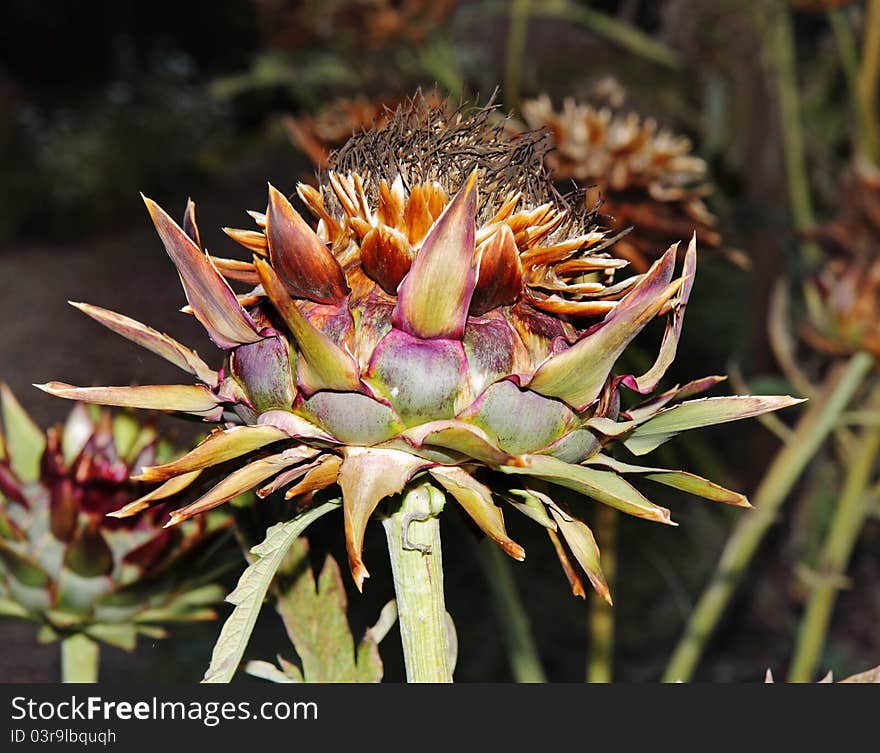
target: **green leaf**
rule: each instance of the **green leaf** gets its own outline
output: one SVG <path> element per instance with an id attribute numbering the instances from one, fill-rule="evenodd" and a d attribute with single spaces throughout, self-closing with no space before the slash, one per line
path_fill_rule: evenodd
<path id="1" fill-rule="evenodd" d="M 429 470 L 430 474 L 441 484 L 446 491 L 454 497 L 484 533 L 499 545 L 511 558 L 521 561 L 525 559 L 525 550 L 507 535 L 501 510 L 494 503 L 490 489 L 473 478 L 468 472 L 461 468 L 440 466 Z"/>
<path id="2" fill-rule="evenodd" d="M 553 457 L 540 455 L 521 456 L 522 466 L 501 466 L 500 470 L 509 474 L 529 475 L 579 492 L 630 515 L 672 525 L 669 510 L 653 504 L 631 485 L 615 473 L 566 463 Z"/>
<path id="3" fill-rule="evenodd" d="M 642 475 L 646 478 L 654 481 L 709 500 L 741 507 L 751 507 L 747 499 L 743 494 L 727 489 L 704 478 L 686 471 L 631 465 L 603 455 L 598 455 L 586 462 L 592 466 L 603 466 L 618 473 Z"/>
<path id="4" fill-rule="evenodd" d="M 126 651 L 133 651 L 136 645 L 137 631 L 136 626 L 129 624 L 114 624 L 98 623 L 87 627 L 84 632 L 89 636 L 96 640 L 103 642 Z"/>
<path id="5" fill-rule="evenodd" d="M 45 447 L 45 435 L 25 411 L 5 382 L 0 385 L 0 405 L 5 436 L 5 442 L 11 468 L 20 481 L 27 483 L 37 481 L 40 476 L 40 464 Z"/>
<path id="6" fill-rule="evenodd" d="M 685 402 L 660 411 L 647 421 L 635 427 L 629 435 L 623 440 L 623 444 L 636 455 L 643 455 L 655 449 L 682 431 L 714 425 L 757 416 L 803 402 L 803 400 L 786 396 L 725 396 L 699 399 Z"/>
<path id="7" fill-rule="evenodd" d="M 300 539 L 291 547 L 279 575 L 279 582 L 285 585 L 279 590 L 277 608 L 285 625 L 289 637 L 302 663 L 302 672 L 306 682 L 380 682 L 384 669 L 378 653 L 378 643 L 369 632 L 355 654 L 355 646 L 347 618 L 347 600 L 339 566 L 333 557 L 328 555 L 316 583 L 315 576 L 308 562 L 308 543 Z"/>
<path id="8" fill-rule="evenodd" d="M 0 597 L 0 616 L 8 617 L 29 618 L 29 614 L 28 610 L 16 602 L 5 598 Z"/>
<path id="9" fill-rule="evenodd" d="M 331 501 L 304 511 L 289 521 L 277 524 L 268 529 L 266 539 L 251 550 L 252 563 L 241 576 L 237 586 L 226 599 L 236 607 L 224 624 L 213 651 L 211 662 L 203 680 L 208 683 L 223 683 L 231 680 L 241 660 L 273 577 L 292 543 L 315 520 L 339 506 L 337 501 Z"/>
<path id="10" fill-rule="evenodd" d="M 576 559 L 587 575 L 594 588 L 600 596 L 610 604 L 612 603 L 609 588 L 600 566 L 600 553 L 594 537 L 589 527 L 581 521 L 568 515 L 558 505 L 553 504 L 548 507 L 552 515 L 558 525 L 560 533 L 570 548 Z"/>

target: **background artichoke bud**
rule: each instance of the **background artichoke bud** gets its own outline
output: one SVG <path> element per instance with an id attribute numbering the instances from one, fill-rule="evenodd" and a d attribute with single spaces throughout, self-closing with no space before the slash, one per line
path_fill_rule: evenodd
<path id="1" fill-rule="evenodd" d="M 6 385 L 0 387 L 3 427 L 0 437 L 0 613 L 39 622 L 41 640 L 50 641 L 79 632 L 125 649 L 133 649 L 137 634 L 162 635 L 161 624 L 215 618 L 209 605 L 222 599 L 224 590 L 210 582 L 217 572 L 209 567 L 209 556 L 228 526 L 224 515 L 208 516 L 174 529 L 165 529 L 160 506 L 139 517 L 121 521 L 106 515 L 131 501 L 146 489 L 128 478 L 134 471 L 172 457 L 169 448 L 152 425 L 138 423 L 133 417 L 94 410 L 78 402 L 63 424 L 42 432 L 27 415 Z"/>

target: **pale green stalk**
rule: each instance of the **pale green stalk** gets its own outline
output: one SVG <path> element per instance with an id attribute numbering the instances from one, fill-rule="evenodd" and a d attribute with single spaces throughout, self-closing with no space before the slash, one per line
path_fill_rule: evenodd
<path id="1" fill-rule="evenodd" d="M 674 50 L 633 26 L 603 13 L 566 0 L 542 0 L 533 11 L 535 16 L 554 18 L 583 26 L 625 50 L 644 59 L 671 69 L 680 69 L 684 66 L 681 58 Z"/>
<path id="2" fill-rule="evenodd" d="M 800 232 L 810 229 L 815 223 L 807 173 L 796 70 L 796 59 L 794 37 L 788 3 L 781 0 L 772 0 L 758 9 L 763 35 L 765 53 L 772 64 L 777 92 L 787 186 L 791 214 L 795 229 Z M 820 250 L 813 241 L 802 241 L 800 246 L 803 259 L 810 267 L 820 259 Z"/>
<path id="3" fill-rule="evenodd" d="M 825 643 L 838 590 L 842 587 L 848 563 L 870 508 L 869 486 L 873 478 L 880 449 L 880 428 L 865 429 L 855 453 L 848 466 L 843 490 L 832 520 L 830 529 L 818 558 L 816 570 L 810 584 L 810 593 L 800 627 L 793 661 L 789 671 L 788 682 L 809 682 L 814 676 Z"/>
<path id="4" fill-rule="evenodd" d="M 83 634 L 78 633 L 62 640 L 61 645 L 61 678 L 63 683 L 96 683 L 98 679 L 99 661 L 99 644 Z"/>
<path id="5" fill-rule="evenodd" d="M 588 683 L 611 683 L 613 675 L 613 659 L 615 624 L 613 607 L 594 593 L 590 597 L 589 618 L 590 649 L 588 657 L 586 678 Z M 602 571 L 613 594 L 616 568 L 616 544 L 619 512 L 615 509 L 605 505 L 598 505 L 594 522 L 594 532 L 601 554 Z"/>
<path id="6" fill-rule="evenodd" d="M 511 571 L 509 559 L 493 540 L 486 538 L 480 543 L 479 550 L 480 558 L 486 575 L 489 591 L 507 653 L 514 681 L 518 683 L 545 683 L 546 678 L 532 633 L 529 619 L 517 590 Z"/>
<path id="7" fill-rule="evenodd" d="M 839 418 L 873 366 L 875 360 L 867 353 L 856 353 L 849 361 L 834 368 L 817 396 L 811 400 L 806 411 L 795 428 L 792 439 L 778 452 L 752 499 L 756 509 L 745 512 L 726 545 L 712 579 L 689 618 L 684 634 L 672 655 L 663 677 L 665 682 L 686 681 L 691 678 L 706 645 L 716 628 L 741 578 L 751 561 L 766 533 L 775 521 L 780 508 L 803 471 L 835 426 Z"/>
<path id="8" fill-rule="evenodd" d="M 439 517 L 444 501 L 444 495 L 429 484 L 421 484 L 404 491 L 399 508 L 383 520 L 390 557 L 407 678 L 410 683 L 452 683 L 449 637 L 445 605 Z"/>
<path id="9" fill-rule="evenodd" d="M 515 110 L 519 108 L 521 93 L 521 81 L 530 10 L 531 0 L 511 0 L 506 51 L 504 98 L 507 108 Z"/>

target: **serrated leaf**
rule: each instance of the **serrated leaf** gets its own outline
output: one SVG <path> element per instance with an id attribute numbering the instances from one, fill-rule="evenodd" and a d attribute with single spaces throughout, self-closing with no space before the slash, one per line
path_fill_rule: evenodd
<path id="1" fill-rule="evenodd" d="M 327 556 L 317 581 L 308 562 L 308 546 L 304 539 L 293 543 L 282 567 L 287 576 L 279 575 L 279 582 L 285 585 L 279 591 L 277 608 L 285 625 L 289 637 L 302 663 L 303 676 L 306 682 L 379 682 L 382 676 L 382 666 L 375 641 L 368 636 L 358 648 L 356 657 L 354 640 L 347 619 L 347 601 L 340 568 L 332 556 Z"/>
<path id="2" fill-rule="evenodd" d="M 277 524 L 268 529 L 266 537 L 262 543 L 251 549 L 252 562 L 242 575 L 234 591 L 227 597 L 227 601 L 235 605 L 235 609 L 224 624 L 213 651 L 211 661 L 203 681 L 207 683 L 223 683 L 231 680 L 242 658 L 267 592 L 276 572 L 293 541 L 315 520 L 339 506 L 337 501 L 331 501 L 304 511 L 291 520 Z"/>

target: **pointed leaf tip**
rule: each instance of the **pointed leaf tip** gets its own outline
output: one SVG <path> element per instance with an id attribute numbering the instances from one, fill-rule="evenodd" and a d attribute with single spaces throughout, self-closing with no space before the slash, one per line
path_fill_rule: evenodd
<path id="1" fill-rule="evenodd" d="M 269 203 L 266 218 L 266 233 L 272 265 L 284 286 L 292 297 L 330 304 L 343 302 L 349 291 L 342 268 L 332 253 L 281 192 L 269 183 Z"/>
<path id="2" fill-rule="evenodd" d="M 273 267 L 263 259 L 254 256 L 254 266 L 268 298 L 293 333 L 299 353 L 298 379 L 302 387 L 310 392 L 321 389 L 358 392 L 360 385 L 358 366 L 353 358 L 310 322 L 299 309 Z"/>
<path id="3" fill-rule="evenodd" d="M 666 303 L 678 293 L 687 280 L 680 278 L 671 282 L 675 261 L 673 246 L 652 267 L 596 328 L 590 330 L 570 348 L 551 356 L 540 365 L 526 386 L 542 395 L 559 398 L 578 410 L 584 409 L 597 398 L 615 363 L 635 336 L 660 313 Z"/>
<path id="4" fill-rule="evenodd" d="M 207 257 L 177 223 L 156 203 L 141 194 L 159 235 L 168 254 L 177 269 L 188 301 L 195 315 L 205 328 L 212 340 L 221 348 L 230 349 L 243 344 L 256 342 L 261 339 L 256 326 L 248 314 L 241 306 L 234 292 Z"/>
<path id="5" fill-rule="evenodd" d="M 112 406 L 137 408 L 173 412 L 184 412 L 207 418 L 219 417 L 221 400 L 203 386 L 193 385 L 155 385 L 133 386 L 91 387 L 78 387 L 61 382 L 54 381 L 44 384 L 33 384 L 39 389 L 54 396 L 67 399 Z"/>
<path id="6" fill-rule="evenodd" d="M 460 339 L 463 334 L 476 282 L 475 249 L 475 224 L 477 207 L 476 170 L 463 186 L 430 228 L 409 271 L 401 283 L 393 316 L 395 326 L 423 339 L 438 338 Z"/>
<path id="7" fill-rule="evenodd" d="M 197 377 L 206 384 L 213 386 L 217 385 L 218 374 L 201 359 L 196 352 L 184 346 L 169 336 L 124 315 L 96 306 L 80 302 L 68 301 L 70 305 L 112 331 L 165 359 L 187 372 Z"/>
<path id="8" fill-rule="evenodd" d="M 339 469 L 338 483 L 342 491 L 346 543 L 352 576 L 360 591 L 364 580 L 369 574 L 362 560 L 362 549 L 367 523 L 378 505 L 384 498 L 400 492 L 412 476 L 419 470 L 429 465 L 427 461 L 405 452 L 387 449 L 356 447 L 348 447 L 343 450 L 344 458 Z"/>
<path id="9" fill-rule="evenodd" d="M 196 220 L 195 211 L 196 207 L 194 202 L 191 197 L 188 197 L 183 220 L 183 229 L 187 236 L 194 242 L 197 247 L 202 248 L 200 236 Z"/>

